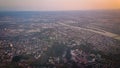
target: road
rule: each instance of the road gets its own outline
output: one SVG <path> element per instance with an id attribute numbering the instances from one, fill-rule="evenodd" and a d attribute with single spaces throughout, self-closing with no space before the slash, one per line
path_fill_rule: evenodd
<path id="1" fill-rule="evenodd" d="M 58 24 L 71 28 L 79 30 L 83 30 L 92 32 L 102 35 L 113 38 L 114 39 L 119 40 L 120 42 L 120 35 L 113 33 L 103 30 L 99 29 L 100 30 L 96 30 L 84 28 L 79 27 L 70 25 L 63 23 L 58 23 Z M 95 28 L 94 27 L 94 29 L 95 29 Z M 97 28 L 96 27 L 96 29 L 97 29 Z"/>

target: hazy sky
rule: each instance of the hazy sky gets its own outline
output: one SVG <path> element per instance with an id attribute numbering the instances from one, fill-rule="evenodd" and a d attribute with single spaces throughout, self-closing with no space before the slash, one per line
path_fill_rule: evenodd
<path id="1" fill-rule="evenodd" d="M 4 11 L 7 10 L 9 11 L 14 10 L 12 11 L 17 10 L 19 11 L 23 10 L 30 11 L 28 10 L 32 11 L 30 10 L 37 11 L 35 10 L 40 11 L 47 11 L 62 10 L 87 10 L 91 9 L 89 10 L 104 9 L 120 9 L 120 0 L 0 0 L 0 10 Z"/>

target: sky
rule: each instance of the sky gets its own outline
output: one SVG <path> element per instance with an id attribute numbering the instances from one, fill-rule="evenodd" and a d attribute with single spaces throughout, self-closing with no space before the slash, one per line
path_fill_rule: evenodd
<path id="1" fill-rule="evenodd" d="M 99 10 L 110 9 L 120 9 L 120 0 L 0 0 L 0 11 L 52 11 L 61 10 L 59 11 L 64 10 L 97 10 L 101 9 Z"/>

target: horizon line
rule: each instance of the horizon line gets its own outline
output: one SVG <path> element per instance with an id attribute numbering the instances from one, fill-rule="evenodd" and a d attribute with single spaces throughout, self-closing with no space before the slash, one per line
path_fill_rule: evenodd
<path id="1" fill-rule="evenodd" d="M 0 10 L 0 12 L 25 12 L 29 11 L 30 12 L 35 12 L 33 11 L 38 12 L 62 12 L 66 11 L 64 12 L 69 11 L 119 11 L 120 9 L 120 8 L 118 9 L 92 9 L 80 10 Z"/>

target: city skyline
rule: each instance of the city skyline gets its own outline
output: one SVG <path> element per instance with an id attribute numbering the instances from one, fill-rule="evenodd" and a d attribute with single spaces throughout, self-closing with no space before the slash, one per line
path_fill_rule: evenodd
<path id="1" fill-rule="evenodd" d="M 7 0 L 0 0 L 0 11 L 54 11 L 69 10 L 106 10 L 111 9 L 109 10 L 114 9 L 120 9 L 120 0 L 115 0 L 117 1 L 111 0 L 73 0 L 75 1 L 71 0 L 20 0 L 22 1 L 18 0 L 11 0 L 13 1 Z"/>

